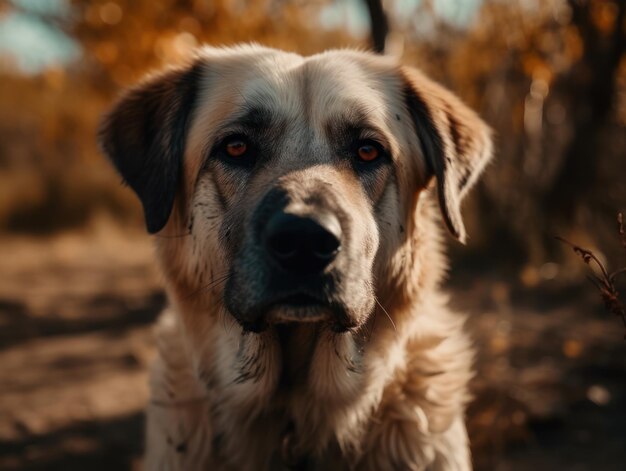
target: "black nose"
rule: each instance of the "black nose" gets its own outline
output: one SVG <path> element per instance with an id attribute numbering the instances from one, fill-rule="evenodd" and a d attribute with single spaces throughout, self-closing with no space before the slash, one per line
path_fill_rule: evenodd
<path id="1" fill-rule="evenodd" d="M 303 217 L 279 211 L 272 216 L 265 227 L 263 241 L 269 255 L 282 267 L 286 270 L 294 273 L 309 274 L 320 272 L 330 264 L 336 256 L 340 249 L 341 227 L 337 218 L 331 214 L 318 215 L 314 217 Z"/>

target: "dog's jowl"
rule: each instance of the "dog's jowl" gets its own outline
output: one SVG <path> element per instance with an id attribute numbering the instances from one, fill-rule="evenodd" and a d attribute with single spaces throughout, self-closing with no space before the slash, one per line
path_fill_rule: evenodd
<path id="1" fill-rule="evenodd" d="M 491 157 L 490 131 L 485 124 L 456 97 L 417 71 L 384 57 L 353 51 L 332 51 L 308 57 L 256 46 L 224 49 L 202 48 L 188 65 L 156 74 L 123 95 L 101 124 L 101 146 L 142 203 L 148 232 L 156 234 L 157 257 L 165 275 L 169 304 L 156 329 L 159 357 L 152 370 L 145 464 L 150 470 L 263 470 L 268 469 L 471 470 L 464 416 L 473 352 L 463 326 L 463 317 L 451 311 L 439 286 L 445 264 L 441 250 L 443 226 L 458 240 L 466 238 L 460 211 L 461 201 Z"/>

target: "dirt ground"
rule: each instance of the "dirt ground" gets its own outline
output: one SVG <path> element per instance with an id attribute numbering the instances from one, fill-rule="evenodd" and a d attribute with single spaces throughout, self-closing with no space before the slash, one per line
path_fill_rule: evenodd
<path id="1" fill-rule="evenodd" d="M 158 273 L 153 263 L 150 243 L 143 234 L 95 229 L 88 233 L 63 235 L 45 239 L 9 238 L 0 239 L 0 470 L 128 470 L 141 468 L 143 405 L 147 399 L 147 368 L 154 353 L 150 326 L 165 302 Z M 476 470 L 623 470 L 626 462 L 626 344 L 619 321 L 605 313 L 596 294 L 586 285 L 570 287 L 551 282 L 531 290 L 494 271 L 483 270 L 480 277 L 459 267 L 451 277 L 452 305 L 469 313 L 469 326 L 474 333 L 479 352 L 477 360 L 478 373 L 473 385 L 476 398 L 469 409 L 468 420 Z"/>

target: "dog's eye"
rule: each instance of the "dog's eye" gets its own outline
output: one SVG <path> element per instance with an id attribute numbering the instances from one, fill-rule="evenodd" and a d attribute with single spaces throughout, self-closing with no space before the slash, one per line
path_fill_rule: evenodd
<path id="1" fill-rule="evenodd" d="M 222 139 L 211 152 L 211 155 L 220 160 L 223 164 L 235 169 L 252 169 L 255 165 L 258 148 L 253 141 L 246 136 L 241 134 L 233 134 Z"/>
<path id="2" fill-rule="evenodd" d="M 230 157 L 237 158 L 242 156 L 246 153 L 248 149 L 248 145 L 244 139 L 240 138 L 232 138 L 225 143 L 225 148 L 226 152 Z"/>
<path id="3" fill-rule="evenodd" d="M 363 162 L 372 162 L 379 158 L 382 154 L 382 150 L 381 150 L 379 145 L 371 141 L 365 141 L 360 144 L 357 150 L 357 155 L 359 160 Z"/>

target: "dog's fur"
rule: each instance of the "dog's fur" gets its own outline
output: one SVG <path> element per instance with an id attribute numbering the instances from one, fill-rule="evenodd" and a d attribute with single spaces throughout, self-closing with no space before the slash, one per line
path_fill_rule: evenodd
<path id="1" fill-rule="evenodd" d="M 152 76 L 123 96 L 102 124 L 100 137 L 103 148 L 143 204 L 148 230 L 156 234 L 157 255 L 166 279 L 170 305 L 156 327 L 159 357 L 153 368 L 147 419 L 146 469 L 183 470 L 339 469 L 456 470 L 472 469 L 464 421 L 473 352 L 463 327 L 464 318 L 450 310 L 439 286 L 445 267 L 434 193 L 445 223 L 456 238 L 465 239 L 459 204 L 492 155 L 489 128 L 456 97 L 414 69 L 398 65 L 392 59 L 356 51 L 332 51 L 307 58 L 255 45 L 223 49 L 203 48 L 189 65 Z M 280 189 L 284 210 L 316 215 L 319 211 L 333 212 L 343 228 L 342 249 L 332 267 L 332 290 L 325 285 L 328 308 L 294 311 L 280 306 L 258 311 L 271 290 L 269 269 L 252 234 L 264 220 L 258 212 L 275 189 Z M 231 166 L 218 144 L 234 127 L 256 143 L 256 160 L 249 169 Z M 363 138 L 380 142 L 386 156 L 367 168 L 354 163 L 353 144 Z M 268 311 L 278 319 L 312 316 L 316 322 L 265 322 Z"/>

